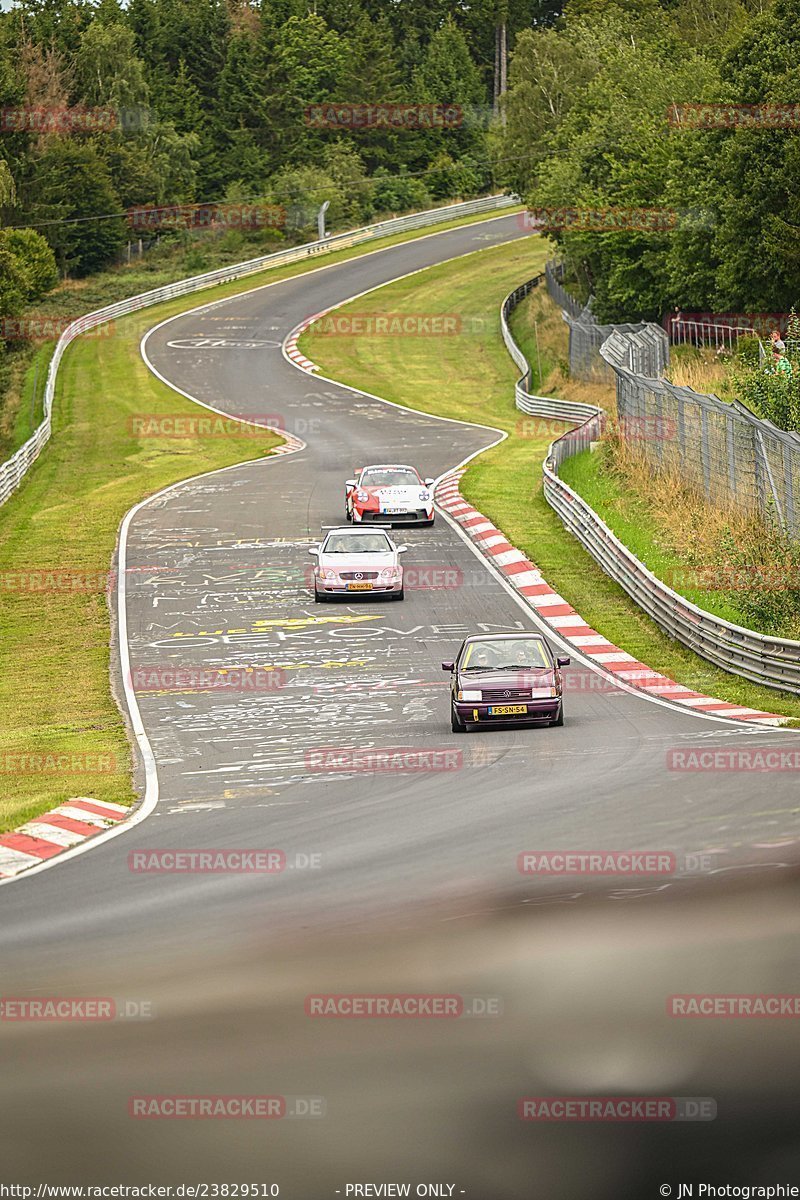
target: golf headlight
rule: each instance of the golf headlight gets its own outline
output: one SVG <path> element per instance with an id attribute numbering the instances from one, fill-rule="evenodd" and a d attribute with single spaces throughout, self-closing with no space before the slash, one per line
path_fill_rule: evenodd
<path id="1" fill-rule="evenodd" d="M 369 499 L 369 493 L 359 488 L 356 493 L 356 498 L 359 503 L 366 503 Z"/>
<path id="2" fill-rule="evenodd" d="M 557 696 L 557 689 L 552 686 L 531 689 L 531 698 L 534 699 L 553 698 Z"/>
<path id="3" fill-rule="evenodd" d="M 457 698 L 459 701 L 470 702 L 480 702 L 482 699 L 482 694 L 481 690 L 473 689 L 468 689 L 466 690 L 459 690 L 457 693 Z"/>

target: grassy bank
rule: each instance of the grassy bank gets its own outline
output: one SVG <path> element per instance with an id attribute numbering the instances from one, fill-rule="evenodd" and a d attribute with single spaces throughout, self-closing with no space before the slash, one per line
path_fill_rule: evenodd
<path id="1" fill-rule="evenodd" d="M 144 331 L 165 318 L 202 303 L 374 250 L 372 244 L 288 266 L 147 310 L 117 322 L 112 337 L 78 339 L 67 351 L 60 370 L 51 442 L 18 491 L 0 510 L 0 743 L 0 831 L 8 830 L 73 796 L 90 796 L 121 803 L 133 802 L 129 747 L 120 715 L 109 692 L 110 622 L 105 587 L 120 520 L 136 501 L 180 479 L 269 453 L 279 440 L 272 435 L 175 438 L 135 437 L 127 420 L 134 414 L 196 415 L 200 410 L 157 380 L 142 363 L 138 344 Z M 21 768 L 16 755 L 72 755 L 78 769 L 45 771 Z M 41 591 L 40 574 L 56 569 L 76 576 L 83 590 Z M 86 756 L 105 755 L 96 764 L 113 770 L 93 770 Z M 420 233 L 385 239 L 379 245 L 409 240 Z"/>
<path id="2" fill-rule="evenodd" d="M 600 632 L 649 666 L 695 689 L 736 703 L 800 718 L 800 700 L 753 684 L 718 670 L 664 636 L 619 587 L 610 580 L 565 529 L 541 495 L 541 462 L 549 442 L 559 433 L 560 423 L 522 417 L 513 404 L 513 386 L 516 370 L 501 341 L 497 314 L 503 295 L 541 269 L 547 249 L 539 238 L 483 251 L 392 284 L 356 301 L 358 312 L 460 313 L 463 334 L 439 338 L 333 337 L 317 332 L 303 335 L 301 348 L 331 376 L 403 404 L 439 415 L 490 423 L 509 432 L 508 439 L 474 461 L 465 476 L 463 490 L 468 499 L 491 518 L 542 570 L 550 583 Z M 570 398 L 609 403 L 612 389 L 575 383 L 569 387 Z M 546 362 L 551 342 L 540 326 L 540 349 Z M 555 361 L 543 379 L 544 391 L 562 367 Z M 544 312 L 549 301 L 534 294 L 530 310 Z M 552 347 L 559 345 L 551 315 Z"/>
<path id="3" fill-rule="evenodd" d="M 534 394 L 551 395 L 567 400 L 598 405 L 613 412 L 614 398 L 614 385 L 586 382 L 571 378 L 569 374 L 569 330 L 561 315 L 561 311 L 548 294 L 543 282 L 513 311 L 510 322 L 510 329 L 517 343 L 521 347 L 533 369 L 533 376 L 530 389 Z"/>

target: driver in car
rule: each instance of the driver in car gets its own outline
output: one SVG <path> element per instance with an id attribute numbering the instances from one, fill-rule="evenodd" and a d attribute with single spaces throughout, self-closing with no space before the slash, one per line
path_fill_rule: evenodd
<path id="1" fill-rule="evenodd" d="M 542 651 L 539 644 L 531 640 L 525 640 L 516 644 L 514 654 L 514 663 L 519 666 L 526 667 L 542 667 L 547 665 L 543 658 Z"/>
<path id="2" fill-rule="evenodd" d="M 474 657 L 469 665 L 484 669 L 491 669 L 497 666 L 496 657 L 487 646 L 480 646 L 476 651 Z"/>

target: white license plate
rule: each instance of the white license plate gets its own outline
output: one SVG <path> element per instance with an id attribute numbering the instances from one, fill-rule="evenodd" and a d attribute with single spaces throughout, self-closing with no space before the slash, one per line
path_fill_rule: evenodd
<path id="1" fill-rule="evenodd" d="M 405 513 L 407 510 L 406 508 L 398 507 L 384 507 L 382 510 L 383 513 L 388 515 L 401 514 Z"/>

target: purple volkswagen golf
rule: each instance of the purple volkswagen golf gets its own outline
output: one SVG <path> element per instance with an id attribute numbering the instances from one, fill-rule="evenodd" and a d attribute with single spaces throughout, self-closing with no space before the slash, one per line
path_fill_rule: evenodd
<path id="1" fill-rule="evenodd" d="M 522 723 L 560 726 L 564 723 L 561 667 L 570 664 L 569 656 L 555 657 L 543 636 L 535 633 L 509 633 L 496 635 L 475 635 L 465 639 L 455 661 L 442 662 L 442 668 L 451 673 L 450 705 L 452 732 L 464 733 L 470 724 L 507 724 Z"/>

